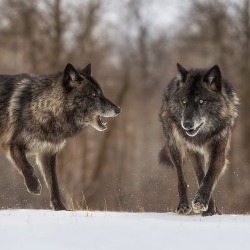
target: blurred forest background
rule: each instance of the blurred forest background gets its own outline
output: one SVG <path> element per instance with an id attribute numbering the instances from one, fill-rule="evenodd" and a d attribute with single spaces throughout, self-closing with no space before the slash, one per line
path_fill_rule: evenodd
<path id="1" fill-rule="evenodd" d="M 11 74 L 24 72 L 43 73 L 63 70 L 68 61 L 81 68 L 91 61 L 94 78 L 98 80 L 108 97 L 122 108 L 123 112 L 117 118 L 108 120 L 108 130 L 101 133 L 89 127 L 70 141 L 59 156 L 57 169 L 62 197 L 68 208 L 77 209 L 131 211 L 153 211 L 158 212 L 173 211 L 178 204 L 177 181 L 176 173 L 163 167 L 158 164 L 158 153 L 164 141 L 158 117 L 163 89 L 167 82 L 176 75 L 176 61 L 187 68 L 196 67 L 210 67 L 218 63 L 223 73 L 233 84 L 241 100 L 240 117 L 234 132 L 230 156 L 230 165 L 215 190 L 215 198 L 220 209 L 225 213 L 250 213 L 250 82 L 250 0 L 233 1 L 219 0 L 162 1 L 158 0 L 126 0 L 122 1 L 108 0 L 46 0 L 42 1 L 24 0 L 0 0 L 0 73 Z M 33 196 L 26 191 L 22 178 L 1 153 L 0 158 L 0 208 L 49 208 L 49 200 L 48 191 L 39 173 L 43 188 L 41 196 Z M 197 187 L 192 166 L 186 166 L 185 172 L 189 186 L 190 200 L 194 197 Z"/>

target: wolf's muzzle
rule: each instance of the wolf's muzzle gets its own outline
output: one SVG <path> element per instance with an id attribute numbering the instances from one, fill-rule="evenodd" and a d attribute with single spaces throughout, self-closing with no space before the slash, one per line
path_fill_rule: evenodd
<path id="1" fill-rule="evenodd" d="M 122 110 L 120 107 L 116 106 L 114 110 L 116 115 L 118 115 Z"/>
<path id="2" fill-rule="evenodd" d="M 183 124 L 183 128 L 186 130 L 190 130 L 194 128 L 194 122 L 192 121 L 184 121 Z"/>

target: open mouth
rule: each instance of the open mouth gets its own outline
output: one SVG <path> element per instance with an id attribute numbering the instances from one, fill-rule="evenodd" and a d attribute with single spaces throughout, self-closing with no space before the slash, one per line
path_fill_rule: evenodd
<path id="1" fill-rule="evenodd" d="M 194 129 L 186 130 L 186 134 L 191 137 L 193 137 L 198 134 L 200 128 L 203 124 L 202 122 L 198 127 Z"/>
<path id="2" fill-rule="evenodd" d="M 99 115 L 96 117 L 96 121 L 97 125 L 96 129 L 100 131 L 103 131 L 107 129 L 107 122 L 103 121 L 102 119 L 103 117 Z"/>
<path id="3" fill-rule="evenodd" d="M 99 131 L 103 131 L 107 129 L 107 122 L 104 120 L 102 119 L 105 117 L 114 117 L 118 115 L 121 111 L 122 110 L 118 107 L 115 108 L 117 109 L 111 109 L 107 111 L 101 113 L 101 116 L 100 114 L 96 115 L 91 119 L 93 119 L 91 123 L 88 123 L 97 130 Z"/>

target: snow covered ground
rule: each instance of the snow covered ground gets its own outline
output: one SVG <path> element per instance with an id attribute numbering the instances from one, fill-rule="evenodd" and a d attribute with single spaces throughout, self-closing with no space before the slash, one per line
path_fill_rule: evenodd
<path id="1" fill-rule="evenodd" d="M 198 215 L 184 216 L 180 216 L 173 213 L 127 213 L 105 212 L 70 212 L 62 211 L 58 212 L 46 210 L 2 210 L 0 213 L 0 250 L 94 250 L 180 250 L 197 249 L 201 250 L 212 249 L 229 250 L 246 249 L 250 249 L 250 216 L 237 215 L 225 215 L 208 217 L 204 218 Z"/>

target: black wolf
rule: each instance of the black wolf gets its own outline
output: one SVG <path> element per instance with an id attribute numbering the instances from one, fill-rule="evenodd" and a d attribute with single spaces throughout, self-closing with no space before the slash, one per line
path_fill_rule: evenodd
<path id="1" fill-rule="evenodd" d="M 160 119 L 166 140 L 166 146 L 160 151 L 160 162 L 167 164 L 171 164 L 176 168 L 178 177 L 178 186 L 180 202 L 177 208 L 177 213 L 182 214 L 189 214 L 193 208 L 194 213 L 202 212 L 204 216 L 218 213 L 212 197 L 212 192 L 215 184 L 227 163 L 226 159 L 229 148 L 231 135 L 237 116 L 238 102 L 238 98 L 230 83 L 221 76 L 221 72 L 217 64 L 210 69 L 195 69 L 187 70 L 177 63 L 177 77 L 171 80 L 164 90 L 162 107 L 160 114 Z M 192 202 L 192 207 L 188 204 L 187 187 L 183 174 L 183 167 L 187 161 L 191 162 L 193 166 L 198 180 L 199 188 Z"/>
<path id="2" fill-rule="evenodd" d="M 62 148 L 68 139 L 89 125 L 100 131 L 106 130 L 106 124 L 101 117 L 113 117 L 119 114 L 121 109 L 110 101 L 106 99 L 100 86 L 97 82 L 91 75 L 91 64 L 88 64 L 84 69 L 80 70 L 75 69 L 71 64 L 67 64 L 64 71 L 51 74 L 35 75 L 29 74 L 7 75 L 0 75 L 0 137 L 1 147 L 11 162 L 20 172 L 23 175 L 25 183 L 29 192 L 33 194 L 40 194 L 41 190 L 41 186 L 38 179 L 34 174 L 33 168 L 27 160 L 26 155 L 31 154 L 36 155 L 36 160 L 43 174 L 46 183 L 49 189 L 51 198 L 51 206 L 56 210 L 66 210 L 61 200 L 57 180 L 55 167 L 56 163 L 56 155 Z"/>

